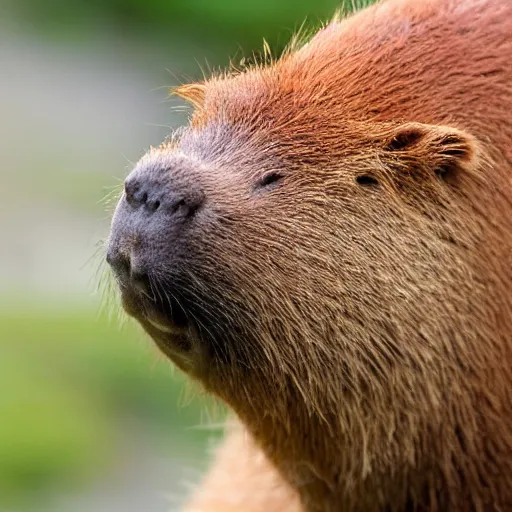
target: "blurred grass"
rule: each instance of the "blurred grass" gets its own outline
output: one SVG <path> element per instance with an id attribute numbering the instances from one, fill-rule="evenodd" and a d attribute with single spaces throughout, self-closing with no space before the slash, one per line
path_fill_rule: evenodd
<path id="1" fill-rule="evenodd" d="M 0 433 L 0 505 L 14 503 L 21 497 L 25 499 L 39 490 L 81 482 L 97 473 L 102 461 L 110 460 L 116 445 L 111 442 L 129 421 L 143 422 L 157 445 L 176 457 L 176 450 L 199 453 L 205 449 L 208 434 L 200 429 L 186 430 L 186 426 L 199 425 L 205 421 L 200 411 L 205 401 L 195 400 L 186 406 L 176 408 L 186 395 L 186 383 L 181 375 L 171 375 L 172 370 L 167 361 L 159 363 L 161 358 L 136 329 L 116 327 L 105 313 L 98 317 L 87 308 L 69 309 L 51 313 L 28 308 L 0 312 L 0 335 L 2 356 L 0 360 Z"/>
<path id="2" fill-rule="evenodd" d="M 177 41 L 201 41 L 202 53 L 207 53 L 214 63 L 225 62 L 226 57 L 230 57 L 240 50 L 247 52 L 260 49 L 264 37 L 277 52 L 284 47 L 293 33 L 305 22 L 308 27 L 318 26 L 332 17 L 336 9 L 345 4 L 350 9 L 352 0 L 244 0 L 188 0 L 184 1 L 164 0 L 75 0 L 71 2 L 64 0 L 47 0 L 43 2 L 22 0 L 14 5 L 17 11 L 40 27 L 51 31 L 52 37 L 76 37 L 87 32 L 93 24 L 99 27 L 116 27 L 121 33 L 142 34 L 164 45 Z M 221 51 L 229 52 L 222 56 Z"/>

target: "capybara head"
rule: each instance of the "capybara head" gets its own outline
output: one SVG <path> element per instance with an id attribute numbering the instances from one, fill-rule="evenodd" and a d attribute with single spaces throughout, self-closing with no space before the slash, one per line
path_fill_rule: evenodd
<path id="1" fill-rule="evenodd" d="M 333 118 L 319 105 L 290 109 L 289 97 L 263 99 L 248 93 L 244 103 L 232 98 L 233 107 L 242 114 L 233 119 L 218 103 L 210 108 L 214 113 L 145 155 L 128 177 L 113 221 L 107 256 L 118 276 L 125 308 L 179 365 L 229 400 L 256 390 L 274 404 L 300 398 L 313 408 L 329 397 L 325 375 L 335 375 L 339 388 L 360 389 L 385 378 L 396 363 L 422 366 L 440 354 L 447 330 L 454 328 L 460 309 L 467 269 L 459 261 L 472 232 L 460 232 L 460 206 L 453 203 L 461 182 L 473 179 L 478 150 L 472 138 L 457 129 L 413 123 L 380 124 Z M 232 81 L 240 96 L 241 86 Z M 416 333 L 421 322 L 423 334 Z"/>
<path id="2" fill-rule="evenodd" d="M 363 82 L 367 70 L 348 53 L 343 68 L 325 42 L 336 27 L 329 26 L 305 46 L 274 63 L 178 89 L 196 107 L 189 126 L 143 156 L 129 176 L 113 219 L 107 257 L 117 276 L 125 307 L 176 364 L 233 407 L 272 455 L 294 464 L 294 478 L 318 479 L 335 489 L 339 475 L 366 475 L 376 463 L 383 472 L 398 463 L 419 468 L 419 451 L 428 451 L 429 439 L 444 436 L 450 447 L 462 442 L 456 430 L 443 431 L 443 418 L 459 400 L 461 418 L 476 407 L 471 379 L 483 368 L 497 368 L 500 351 L 482 350 L 480 345 L 500 316 L 499 305 L 493 310 L 484 299 L 499 269 L 481 263 L 499 252 L 499 229 L 491 228 L 494 186 L 486 176 L 492 157 L 473 136 L 451 122 L 431 122 L 433 115 L 384 115 L 376 99 L 380 88 L 388 95 L 387 83 Z M 334 438 L 358 451 L 360 456 L 330 458 Z M 410 99 L 410 112 L 420 112 L 421 99 Z"/>

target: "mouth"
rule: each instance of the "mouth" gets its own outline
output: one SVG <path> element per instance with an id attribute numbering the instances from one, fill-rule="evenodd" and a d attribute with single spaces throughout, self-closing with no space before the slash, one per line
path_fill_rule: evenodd
<path id="1" fill-rule="evenodd" d="M 160 348 L 168 355 L 173 358 L 178 354 L 182 356 L 193 352 L 194 341 L 197 337 L 197 331 L 179 300 L 166 294 L 155 293 L 151 294 L 138 291 L 128 287 L 121 287 L 122 305 L 127 314 L 137 320 L 148 334 L 152 337 Z"/>

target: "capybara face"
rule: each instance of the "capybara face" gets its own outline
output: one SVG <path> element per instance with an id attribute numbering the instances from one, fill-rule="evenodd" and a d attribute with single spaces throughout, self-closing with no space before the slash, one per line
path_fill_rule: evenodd
<path id="1" fill-rule="evenodd" d="M 328 119 L 295 119 L 284 140 L 273 119 L 259 116 L 259 122 L 268 124 L 270 133 L 254 135 L 249 124 L 223 122 L 216 118 L 188 130 L 144 156 L 126 180 L 125 189 L 114 216 L 107 257 L 118 278 L 125 307 L 174 361 L 230 402 L 236 402 L 250 389 L 281 406 L 300 397 L 312 405 L 326 400 L 329 392 L 321 376 L 327 376 L 343 389 L 358 389 L 385 378 L 398 361 L 409 368 L 439 356 L 443 349 L 436 345 L 457 322 L 452 316 L 465 313 L 462 295 L 467 274 L 459 259 L 472 233 L 461 232 L 457 223 L 459 209 L 452 201 L 476 157 L 473 139 L 457 130 L 418 124 L 374 125 L 347 122 L 334 140 L 320 141 L 313 123 L 328 123 Z M 453 292 L 450 303 L 439 299 L 448 287 Z"/>

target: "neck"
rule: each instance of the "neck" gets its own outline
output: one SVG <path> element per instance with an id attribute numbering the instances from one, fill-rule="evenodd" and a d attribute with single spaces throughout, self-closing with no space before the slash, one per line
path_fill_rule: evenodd
<path id="1" fill-rule="evenodd" d="M 234 407 L 254 438 L 285 479 L 297 490 L 307 512 L 350 510 L 354 512 L 370 512 L 418 510 L 414 502 L 430 503 L 430 510 L 473 510 L 480 501 L 490 500 L 492 493 L 499 492 L 499 482 L 488 482 L 489 490 L 483 490 L 480 471 L 482 467 L 508 467 L 505 459 L 483 460 L 482 439 L 492 439 L 492 428 L 480 403 L 461 402 L 462 379 L 456 374 L 442 376 L 445 384 L 430 382 L 429 386 L 422 385 L 425 375 L 418 371 L 416 376 L 408 373 L 405 382 L 398 373 L 390 375 L 387 388 L 369 390 L 367 395 L 358 397 L 345 389 L 331 404 L 323 403 L 324 410 L 332 413 L 320 415 L 293 393 L 286 409 L 265 415 L 261 411 L 269 411 L 268 404 L 252 400 L 251 408 Z M 462 427 L 455 422 L 461 417 Z M 407 385 L 409 393 L 403 391 Z"/>

